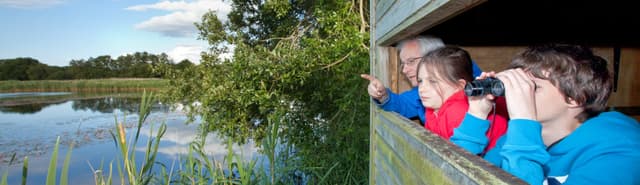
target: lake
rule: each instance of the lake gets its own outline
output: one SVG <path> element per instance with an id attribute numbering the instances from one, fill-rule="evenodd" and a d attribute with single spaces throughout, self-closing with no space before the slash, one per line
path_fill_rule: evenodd
<path id="1" fill-rule="evenodd" d="M 116 159 L 120 154 L 115 145 L 110 132 L 114 130 L 116 121 L 125 123 L 128 141 L 135 132 L 135 126 L 139 117 L 137 113 L 140 102 L 139 94 L 80 94 L 53 92 L 49 93 L 0 93 L 0 176 L 8 171 L 8 184 L 17 184 L 21 183 L 23 160 L 28 155 L 28 175 L 27 184 L 45 184 L 46 176 L 51 155 L 57 137 L 60 137 L 61 143 L 58 155 L 58 173 L 60 173 L 61 166 L 70 144 L 74 143 L 69 171 L 69 184 L 95 184 L 92 169 L 97 169 L 103 164 L 105 173 L 108 173 L 108 166 L 113 160 L 113 167 L 116 168 Z M 142 127 L 140 139 L 136 148 L 137 159 L 142 159 L 144 155 L 144 149 L 151 132 L 155 136 L 156 132 L 149 129 L 159 127 L 162 122 L 167 124 L 166 134 L 162 137 L 156 161 L 163 163 L 169 168 L 188 152 L 188 145 L 198 136 L 199 118 L 192 123 L 186 124 L 187 116 L 179 110 L 171 110 L 169 106 L 156 101 L 153 107 L 151 113 Z M 221 162 L 227 154 L 227 143 L 215 134 L 211 133 L 207 137 L 205 151 L 211 157 Z M 256 159 L 259 155 L 253 141 L 241 146 L 233 145 L 234 153 L 240 154 L 247 160 Z M 120 177 L 115 169 L 113 180 L 116 181 Z"/>

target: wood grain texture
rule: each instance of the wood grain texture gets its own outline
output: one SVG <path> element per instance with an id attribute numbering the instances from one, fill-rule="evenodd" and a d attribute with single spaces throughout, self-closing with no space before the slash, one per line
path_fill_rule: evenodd
<path id="1" fill-rule="evenodd" d="M 378 31 L 370 37 L 382 46 L 388 46 L 393 44 L 404 38 L 421 33 L 421 32 L 437 25 L 453 17 L 486 1 L 487 0 L 404 0 L 397 1 L 381 16 L 376 19 L 377 27 L 374 28 Z"/>
<path id="2" fill-rule="evenodd" d="M 467 152 L 447 141 L 395 113 L 386 112 L 375 108 L 376 116 L 373 120 L 372 125 L 371 141 L 375 149 L 369 154 L 372 161 L 371 172 L 372 184 L 457 184 L 522 184 L 525 183 L 480 158 Z"/>

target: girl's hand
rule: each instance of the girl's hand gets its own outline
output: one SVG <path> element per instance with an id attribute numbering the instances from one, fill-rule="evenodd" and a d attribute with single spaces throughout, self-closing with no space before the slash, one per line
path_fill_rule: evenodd
<path id="1" fill-rule="evenodd" d="M 493 103 L 495 98 L 496 97 L 491 94 L 485 94 L 487 95 L 479 96 L 470 96 L 468 97 L 469 103 L 469 108 L 468 113 L 478 118 L 482 119 L 486 119 L 488 115 L 491 111 L 493 107 Z M 484 72 L 479 76 L 475 79 L 478 80 L 485 79 L 490 77 L 494 77 L 496 76 L 495 72 L 491 71 L 489 72 Z"/>

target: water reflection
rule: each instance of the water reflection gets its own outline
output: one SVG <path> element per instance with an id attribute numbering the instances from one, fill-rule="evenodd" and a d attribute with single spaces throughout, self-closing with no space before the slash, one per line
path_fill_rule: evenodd
<path id="1" fill-rule="evenodd" d="M 8 184 L 17 184 L 21 181 L 22 166 L 21 161 L 25 156 L 29 156 L 29 165 L 28 184 L 44 184 L 51 152 L 57 136 L 61 136 L 61 149 L 58 156 L 64 156 L 71 142 L 75 142 L 69 174 L 74 174 L 69 177 L 69 184 L 93 184 L 93 174 L 90 169 L 89 164 L 94 168 L 114 162 L 118 154 L 110 133 L 114 128 L 115 120 L 126 123 L 128 135 L 134 132 L 138 117 L 137 113 L 140 105 L 140 98 L 128 97 L 111 97 L 102 95 L 96 98 L 85 97 L 73 100 L 58 100 L 54 103 L 29 104 L 16 106 L 0 106 L 0 174 L 9 171 Z M 161 123 L 166 123 L 168 127 L 165 135 L 161 140 L 157 160 L 169 167 L 183 155 L 188 152 L 188 144 L 196 138 L 198 134 L 199 119 L 188 125 L 184 124 L 187 118 L 183 113 L 170 110 L 168 106 L 155 103 L 150 114 L 141 131 L 141 138 L 136 149 L 137 159 L 142 159 L 147 138 L 157 133 L 150 128 L 158 128 Z M 216 134 L 208 134 L 205 152 L 217 160 L 222 160 L 227 151 L 226 144 Z M 234 150 L 248 159 L 256 157 L 257 150 L 252 142 L 242 146 L 234 146 Z M 14 155 L 17 160 L 10 166 L 9 162 Z M 59 157 L 60 165 L 64 157 Z"/>
<path id="2" fill-rule="evenodd" d="M 86 99 L 86 97 L 72 101 L 72 105 L 71 108 L 75 111 L 86 110 L 91 111 L 95 111 L 103 113 L 114 113 L 115 109 L 125 112 L 137 113 L 140 105 L 140 96 L 132 97 L 127 97 L 99 96 L 92 98 Z M 39 112 L 45 107 L 61 104 L 70 101 L 68 98 L 62 101 L 48 102 L 37 102 L 26 104 L 4 106 L 0 106 L 0 112 L 10 113 L 31 114 Z M 152 108 L 154 112 L 162 111 L 164 112 L 168 111 L 169 106 L 163 106 L 157 101 Z M 0 93 L 0 99 L 7 96 L 2 94 L 8 94 L 6 93 Z M 54 95 L 69 95 L 69 93 L 58 93 Z M 42 96 L 38 93 L 27 93 L 35 95 Z M 16 95 L 12 97 L 25 97 L 22 95 Z M 10 93 L 14 95 L 18 93 Z"/>
<path id="3" fill-rule="evenodd" d="M 31 104 L 18 106 L 14 106 L 0 107 L 0 112 L 11 113 L 27 114 L 31 114 L 36 113 L 40 111 L 44 108 L 48 106 L 59 104 L 64 102 L 60 102 L 56 103 L 45 103 Z"/>
<path id="4" fill-rule="evenodd" d="M 130 112 L 134 113 L 139 111 L 140 103 L 141 98 L 120 98 L 107 97 L 103 98 L 78 101 L 74 101 L 72 108 L 74 111 L 87 110 L 95 111 L 103 113 L 113 113 L 117 110 L 126 112 Z M 153 106 L 151 112 L 166 112 L 170 109 L 168 106 L 164 106 L 157 101 Z"/>
<path id="5" fill-rule="evenodd" d="M 52 96 L 69 95 L 73 93 L 69 92 L 22 92 L 20 93 L 0 93 L 0 99 L 5 98 L 25 97 L 29 97 L 48 96 Z"/>

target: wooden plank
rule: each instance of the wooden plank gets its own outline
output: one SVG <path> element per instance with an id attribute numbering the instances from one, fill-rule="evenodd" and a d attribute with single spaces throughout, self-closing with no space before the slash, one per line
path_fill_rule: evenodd
<path id="1" fill-rule="evenodd" d="M 389 76 L 389 87 L 393 93 L 401 93 L 411 89 L 412 87 L 410 83 L 403 73 L 402 74 L 401 62 L 399 58 L 398 52 L 395 47 L 388 47 L 388 56 L 387 73 Z"/>
<path id="2" fill-rule="evenodd" d="M 373 159 L 370 160 L 373 161 L 378 165 L 377 168 L 377 172 L 379 172 L 370 177 L 374 179 L 377 184 L 401 184 L 396 175 L 394 175 L 393 171 L 389 170 L 390 163 L 389 165 L 379 154 Z"/>
<path id="3" fill-rule="evenodd" d="M 425 176 L 426 177 L 418 176 L 421 181 L 426 181 L 425 183 L 435 182 L 439 184 L 450 182 L 454 184 L 524 184 L 524 182 L 515 177 L 492 165 L 480 158 L 467 152 L 447 141 L 443 140 L 436 135 L 426 131 L 421 127 L 400 116 L 395 113 L 380 111 L 374 124 L 376 135 L 380 137 L 371 140 L 384 140 L 397 154 L 412 171 L 421 172 L 422 175 L 443 173 L 445 175 Z M 376 163 L 370 168 L 377 168 Z M 378 151 L 382 146 L 378 146 Z"/>
<path id="4" fill-rule="evenodd" d="M 387 124 L 383 125 L 378 125 L 375 129 L 387 131 L 385 136 L 381 136 L 385 141 L 392 140 L 396 143 L 392 147 L 409 166 L 413 171 L 423 173 L 421 181 L 430 184 L 476 184 L 467 177 L 452 166 L 444 159 L 432 150 L 428 150 L 426 143 L 419 141 L 417 138 L 407 135 L 405 131 L 396 124 Z M 430 139 L 434 139 L 432 143 L 437 143 L 438 140 L 442 141 L 439 137 L 421 128 Z M 453 179 L 458 179 L 455 181 L 451 180 Z"/>
<path id="5" fill-rule="evenodd" d="M 384 150 L 388 147 L 386 143 L 381 140 L 377 140 L 374 144 L 378 146 L 379 150 L 373 151 L 371 152 L 375 152 L 375 157 L 370 160 L 375 161 L 377 172 L 374 176 L 382 184 L 402 184 L 400 180 L 398 179 L 399 175 L 397 170 L 392 170 L 393 166 L 388 158 L 394 155 L 388 154 L 389 150 Z"/>
<path id="6" fill-rule="evenodd" d="M 418 0 L 404 0 L 397 3 L 392 6 L 384 16 L 377 19 L 378 25 L 379 26 L 375 28 L 379 31 L 372 37 L 376 40 L 380 41 L 379 38 L 388 33 L 392 30 L 397 26 L 404 24 L 404 21 L 410 17 L 413 14 L 421 10 L 421 9 L 425 9 L 427 5 L 430 5 L 432 8 L 427 11 L 431 11 L 436 8 L 448 1 L 449 0 L 426 0 L 422 1 Z M 411 22 L 407 24 L 412 24 Z"/>
<path id="7" fill-rule="evenodd" d="M 519 53 L 525 50 L 527 48 L 524 46 L 514 46 L 516 47 L 508 46 L 462 46 L 462 48 L 468 51 L 471 57 L 476 64 L 484 71 L 495 71 L 497 72 L 502 71 L 507 68 L 513 58 Z"/>
<path id="8" fill-rule="evenodd" d="M 390 78 L 389 71 L 387 70 L 390 66 L 389 55 L 389 48 L 391 47 L 375 47 L 376 54 L 375 69 L 376 69 L 373 74 L 373 76 L 374 76 L 380 80 L 385 86 L 386 87 L 390 87 Z"/>
<path id="9" fill-rule="evenodd" d="M 384 16 L 377 20 L 377 27 L 371 27 L 377 30 L 372 38 L 379 44 L 385 46 L 393 44 L 397 42 L 401 39 L 406 38 L 411 35 L 415 35 L 469 9 L 487 0 L 430 0 L 426 1 L 418 0 L 404 0 L 396 3 L 392 6 Z"/>
<path id="10" fill-rule="evenodd" d="M 391 84 L 388 86 L 393 92 L 398 93 L 400 89 L 399 85 L 399 81 L 403 78 L 404 78 L 401 72 L 400 66 L 400 62 L 398 58 L 397 51 L 394 47 L 389 47 L 388 51 L 389 55 L 389 63 L 388 65 L 387 72 L 389 75 L 389 82 L 387 83 Z"/>
<path id="11" fill-rule="evenodd" d="M 373 111 L 377 108 L 373 103 L 370 103 L 370 122 L 369 120 L 370 128 L 370 132 L 369 130 L 370 135 L 369 164 L 369 184 L 375 184 L 380 183 L 378 178 L 374 178 L 376 174 L 380 172 L 375 168 L 376 164 L 374 160 L 376 148 L 375 143 L 377 137 L 375 137 L 376 133 L 372 125 L 375 125 L 377 115 L 377 111 Z M 369 74 L 374 74 L 377 67 L 377 56 L 376 52 L 378 45 L 374 39 L 370 39 L 369 48 L 370 58 L 369 62 L 370 68 Z M 377 0 L 370 0 L 369 6 L 370 14 L 369 12 L 370 27 L 373 28 L 377 27 L 377 22 L 375 18 L 376 14 L 375 8 L 378 2 Z M 370 37 L 377 31 L 374 29 L 370 29 Z"/>
<path id="12" fill-rule="evenodd" d="M 610 106 L 640 106 L 640 48 L 622 48 L 621 50 L 620 69 L 619 67 L 618 81 L 617 92 L 612 93 L 609 103 Z M 609 64 L 614 62 L 612 60 L 608 60 Z M 613 69 L 611 66 L 610 68 L 612 71 Z"/>
<path id="13" fill-rule="evenodd" d="M 399 73 L 398 81 L 397 82 L 398 90 L 393 92 L 400 93 L 413 89 L 411 88 L 413 88 L 408 80 L 403 73 Z"/>
<path id="14" fill-rule="evenodd" d="M 378 2 L 378 3 L 375 8 L 376 15 L 375 18 L 370 20 L 378 20 L 387 13 L 390 8 L 396 3 L 396 0 L 385 0 Z M 372 10 L 374 10 L 373 8 Z"/>
<path id="15" fill-rule="evenodd" d="M 416 152 L 421 148 L 425 148 L 425 146 L 414 139 L 405 135 L 401 130 L 392 126 L 394 124 L 376 124 L 376 130 L 380 137 L 379 141 L 385 141 L 382 143 L 390 143 L 384 146 L 378 148 L 391 151 L 392 152 L 385 152 L 391 155 L 396 155 L 392 164 L 396 165 L 400 165 L 407 169 L 405 173 L 413 175 L 416 178 L 420 180 L 419 183 L 424 184 L 453 184 L 451 180 L 443 174 L 442 163 L 436 163 L 443 160 L 433 153 L 422 153 Z M 405 180 L 408 178 L 404 178 L 402 184 L 415 184 L 419 182 L 410 182 Z M 471 183 L 463 183 L 467 185 Z M 387 122 L 382 119 L 382 122 Z"/>
<path id="16" fill-rule="evenodd" d="M 387 140 L 377 140 L 376 144 L 380 147 L 377 148 L 379 149 L 377 157 L 376 161 L 384 161 L 384 165 L 379 166 L 387 173 L 379 174 L 377 175 L 389 175 L 396 179 L 396 182 L 393 184 L 424 184 L 419 182 L 416 176 L 415 172 L 408 168 L 410 164 L 408 164 L 402 160 L 401 155 L 392 149 L 391 144 L 384 142 Z"/>

